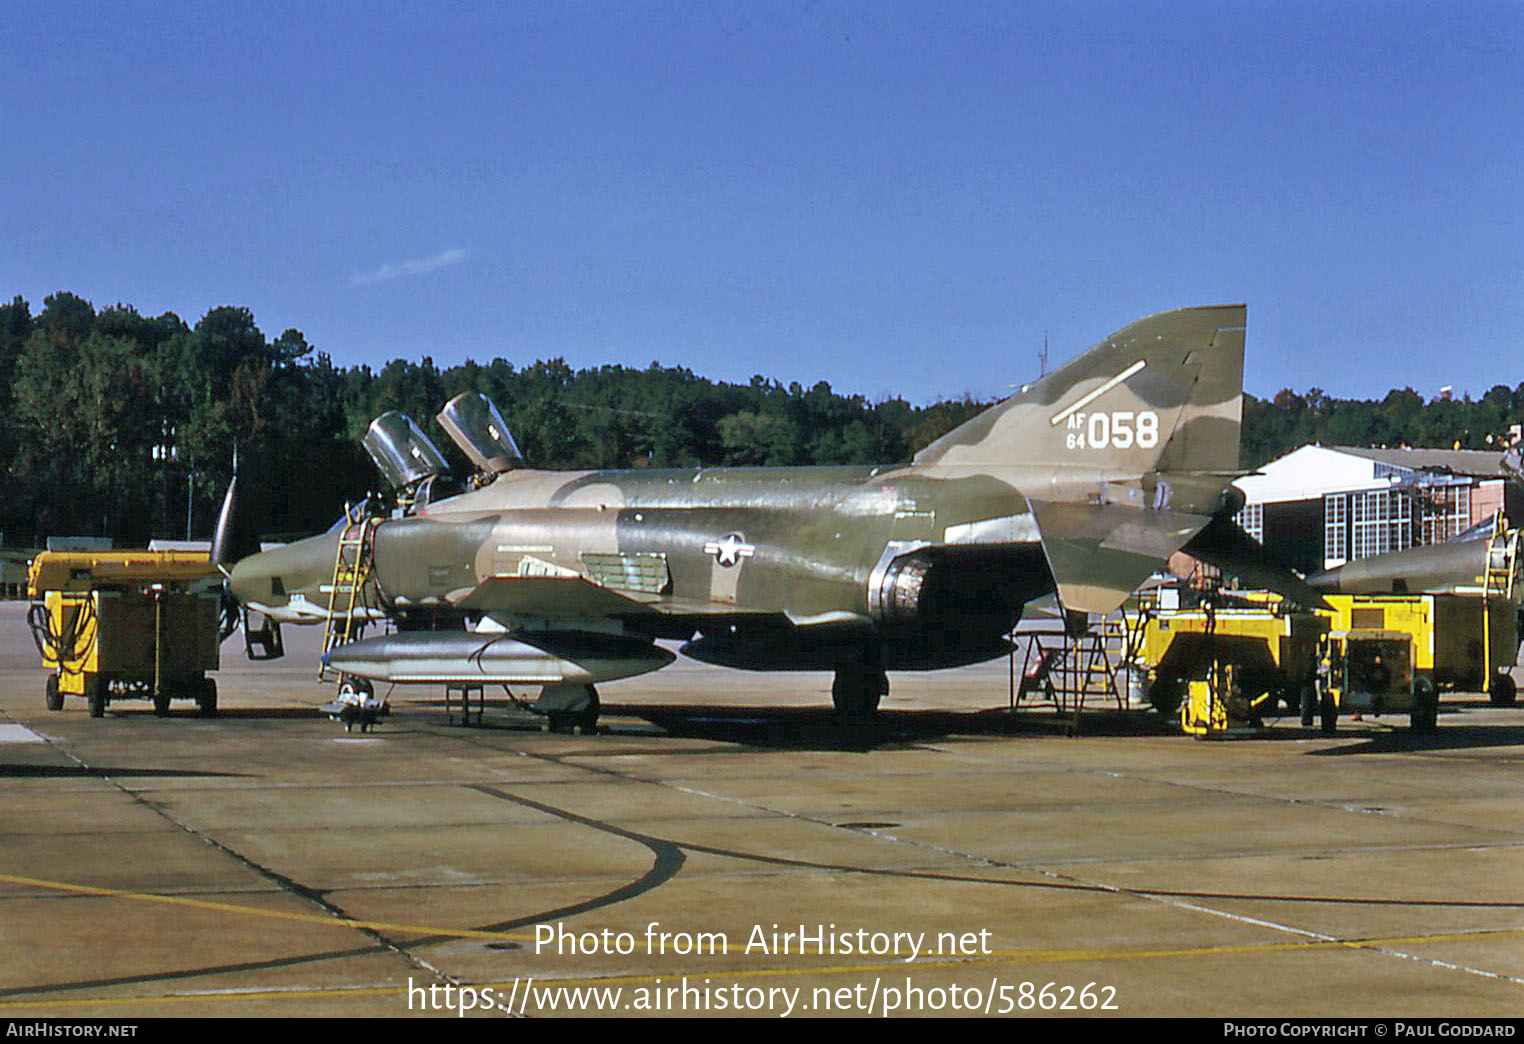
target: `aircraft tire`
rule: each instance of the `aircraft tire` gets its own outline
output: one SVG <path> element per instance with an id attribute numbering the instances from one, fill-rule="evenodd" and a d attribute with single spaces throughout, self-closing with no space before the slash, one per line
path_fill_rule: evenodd
<path id="1" fill-rule="evenodd" d="M 833 681 L 832 699 L 838 721 L 851 724 L 867 723 L 874 720 L 881 699 L 888 691 L 887 677 L 883 671 L 866 670 L 859 668 L 837 670 Z"/>
<path id="2" fill-rule="evenodd" d="M 589 702 L 588 706 L 575 714 L 575 726 L 580 729 L 583 734 L 595 734 L 597 730 L 597 724 L 601 709 L 601 705 L 595 686 L 589 685 L 587 691 Z"/>
<path id="3" fill-rule="evenodd" d="M 1161 674 L 1148 686 L 1147 697 L 1149 703 L 1162 717 L 1171 718 L 1178 714 L 1183 698 L 1183 685 L 1178 678 Z"/>
<path id="4" fill-rule="evenodd" d="M 62 709 L 64 700 L 62 694 L 59 690 L 59 680 L 57 675 L 53 674 L 48 677 L 45 688 L 45 699 L 48 710 L 53 711 L 58 711 Z"/>
<path id="5" fill-rule="evenodd" d="M 582 712 L 560 711 L 547 712 L 547 728 L 550 733 L 567 735 L 574 734 Z"/>
<path id="6" fill-rule="evenodd" d="M 572 734 L 579 730 L 584 734 L 595 734 L 601 707 L 596 688 L 590 684 L 583 687 L 588 701 L 580 708 L 568 710 L 551 710 L 544 712 L 547 720 L 547 728 L 550 733 Z"/>

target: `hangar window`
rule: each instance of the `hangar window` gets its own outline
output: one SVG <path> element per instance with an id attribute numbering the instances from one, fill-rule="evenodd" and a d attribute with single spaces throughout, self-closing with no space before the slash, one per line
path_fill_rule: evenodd
<path id="1" fill-rule="evenodd" d="M 1260 543 L 1264 543 L 1264 520 L 1262 504 L 1246 504 L 1237 515 L 1238 524 L 1246 533 Z"/>
<path id="2" fill-rule="evenodd" d="M 1375 490 L 1367 492 L 1352 494 L 1353 545 L 1351 559 L 1356 560 L 1392 551 L 1403 550 L 1412 546 L 1412 499 L 1402 490 Z"/>
<path id="3" fill-rule="evenodd" d="M 1324 557 L 1326 569 L 1342 564 L 1348 559 L 1347 532 L 1347 516 L 1348 494 L 1329 494 L 1324 496 L 1325 535 Z"/>
<path id="4" fill-rule="evenodd" d="M 1471 487 L 1465 486 L 1432 487 L 1423 491 L 1423 505 L 1421 542 L 1426 545 L 1446 542 L 1470 526 L 1471 510 Z"/>

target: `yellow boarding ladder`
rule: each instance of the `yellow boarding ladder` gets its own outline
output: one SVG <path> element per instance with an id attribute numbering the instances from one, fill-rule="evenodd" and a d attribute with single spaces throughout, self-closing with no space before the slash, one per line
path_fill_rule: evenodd
<path id="1" fill-rule="evenodd" d="M 332 649 L 356 639 L 365 622 L 356 623 L 354 611 L 360 602 L 360 594 L 371 573 L 371 541 L 379 519 L 369 516 L 354 518 L 346 511 L 346 523 L 338 542 L 326 616 L 323 652 L 318 680 L 326 680 L 330 672 L 326 656 Z"/>
<path id="2" fill-rule="evenodd" d="M 1488 543 L 1484 592 L 1486 597 L 1511 598 L 1517 578 L 1517 549 L 1519 530 L 1508 528 L 1506 518 L 1499 512 L 1495 525 L 1494 532 Z"/>

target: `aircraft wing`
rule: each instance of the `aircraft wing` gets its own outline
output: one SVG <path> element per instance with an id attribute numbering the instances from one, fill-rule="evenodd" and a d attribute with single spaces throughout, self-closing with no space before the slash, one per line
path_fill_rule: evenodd
<path id="1" fill-rule="evenodd" d="M 1045 556 L 1058 589 L 1059 600 L 1066 609 L 1106 614 L 1118 608 L 1132 592 L 1210 522 L 1209 516 L 1115 505 L 1032 502 L 1032 506 Z"/>

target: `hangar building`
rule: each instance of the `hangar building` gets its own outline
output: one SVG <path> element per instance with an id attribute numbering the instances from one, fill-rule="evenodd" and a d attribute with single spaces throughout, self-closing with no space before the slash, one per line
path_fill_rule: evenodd
<path id="1" fill-rule="evenodd" d="M 1382 553 L 1443 542 L 1476 525 L 1489 521 L 1500 510 L 1513 519 L 1520 519 L 1524 498 L 1503 476 L 1501 451 L 1363 448 L 1308 445 L 1265 464 L 1257 474 L 1236 480 L 1247 501 L 1238 518 L 1241 527 L 1264 544 L 1281 563 L 1306 574 Z"/>

